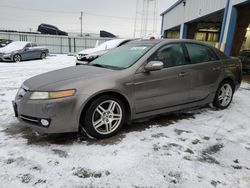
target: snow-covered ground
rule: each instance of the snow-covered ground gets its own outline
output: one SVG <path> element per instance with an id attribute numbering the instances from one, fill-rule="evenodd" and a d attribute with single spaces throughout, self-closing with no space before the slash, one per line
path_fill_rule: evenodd
<path id="1" fill-rule="evenodd" d="M 188 112 L 157 117 L 148 121 L 135 123 L 125 127 L 118 135 L 106 140 L 79 140 L 76 134 L 67 134 L 44 136 L 37 136 L 18 122 L 13 115 L 11 102 L 22 82 L 29 77 L 48 71 L 74 65 L 75 58 L 64 55 L 56 55 L 43 60 L 28 61 L 17 63 L 0 63 L 0 187 L 19 187 L 113 187 L 194 187 L 250 187 L 250 85 L 244 82 L 234 97 L 232 104 L 228 109 L 220 111 L 210 108 L 204 108 Z"/>

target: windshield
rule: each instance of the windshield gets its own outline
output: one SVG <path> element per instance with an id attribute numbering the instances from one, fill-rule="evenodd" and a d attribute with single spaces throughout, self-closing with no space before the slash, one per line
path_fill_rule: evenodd
<path id="1" fill-rule="evenodd" d="M 134 64 L 137 60 L 143 56 L 151 47 L 152 46 L 135 46 L 127 45 L 115 49 L 100 57 L 90 63 L 90 65 L 98 65 L 103 67 L 107 67 L 121 69 L 127 68 Z"/>
<path id="2" fill-rule="evenodd" d="M 1 49 L 8 51 L 13 51 L 21 49 L 23 49 L 27 43 L 28 42 L 20 42 L 16 41 L 18 42 L 13 42 L 9 44 L 3 48 Z"/>

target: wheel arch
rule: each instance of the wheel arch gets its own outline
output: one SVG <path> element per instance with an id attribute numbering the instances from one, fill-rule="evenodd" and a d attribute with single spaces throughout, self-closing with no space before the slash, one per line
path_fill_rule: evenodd
<path id="1" fill-rule="evenodd" d="M 106 95 L 110 95 L 118 97 L 123 103 L 125 105 L 126 113 L 126 121 L 130 120 L 131 116 L 131 106 L 128 101 L 130 101 L 124 95 L 119 92 L 115 91 L 111 90 L 113 91 L 104 91 L 100 92 L 95 95 L 90 97 L 83 105 L 80 111 L 80 114 L 78 119 L 79 125 L 80 127 L 81 122 L 83 119 L 89 106 L 90 106 L 93 101 L 102 96 Z"/>
<path id="2" fill-rule="evenodd" d="M 235 91 L 235 83 L 233 78 L 229 76 L 227 77 L 226 77 L 222 80 L 221 81 L 219 85 L 223 82 L 228 81 L 232 84 L 233 88 L 233 91 Z"/>
<path id="3" fill-rule="evenodd" d="M 14 61 L 14 57 L 17 55 L 18 55 L 22 58 L 21 59 L 22 62 L 23 58 L 21 54 L 22 53 L 15 53 L 12 57 L 13 62 Z"/>

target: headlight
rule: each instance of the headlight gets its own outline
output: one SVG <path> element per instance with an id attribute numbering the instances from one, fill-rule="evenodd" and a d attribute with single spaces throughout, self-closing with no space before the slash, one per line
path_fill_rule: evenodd
<path id="1" fill-rule="evenodd" d="M 95 59 L 99 56 L 97 55 L 90 55 L 86 56 L 86 59 L 93 60 L 91 59 Z"/>
<path id="2" fill-rule="evenodd" d="M 77 57 L 77 59 L 82 59 L 84 55 L 85 54 L 78 54 Z"/>
<path id="3" fill-rule="evenodd" d="M 3 57 L 10 57 L 11 55 L 11 53 L 6 53 L 8 54 L 4 54 Z"/>
<path id="4" fill-rule="evenodd" d="M 31 99 L 54 99 L 67 97 L 74 96 L 76 91 L 75 89 L 71 89 L 69 90 L 58 91 L 48 92 L 32 92 L 30 98 Z"/>

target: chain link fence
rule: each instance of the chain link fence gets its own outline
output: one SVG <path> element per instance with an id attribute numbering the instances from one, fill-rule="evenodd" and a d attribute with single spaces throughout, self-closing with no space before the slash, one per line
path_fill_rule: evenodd
<path id="1" fill-rule="evenodd" d="M 110 40 L 110 38 L 104 38 L 84 37 L 79 37 L 59 36 L 50 35 L 36 34 L 17 33 L 5 32 L 0 32 L 0 39 L 8 39 L 16 41 L 28 41 L 37 43 L 38 45 L 45 46 L 48 48 L 50 53 L 68 54 L 71 53 L 73 54 L 85 49 L 95 47 L 97 40 L 99 44 L 99 45 L 106 41 Z"/>

